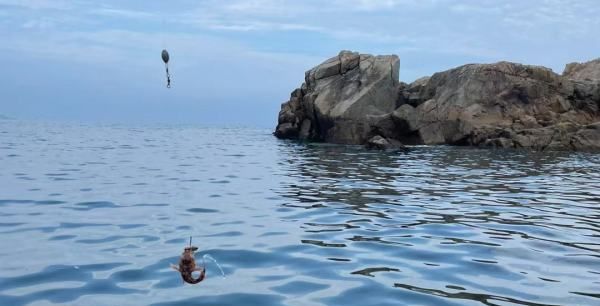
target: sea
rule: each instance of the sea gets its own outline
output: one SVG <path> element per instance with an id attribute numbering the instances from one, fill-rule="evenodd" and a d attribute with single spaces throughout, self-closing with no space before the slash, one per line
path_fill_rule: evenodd
<path id="1" fill-rule="evenodd" d="M 1 120 L 0 125 L 0 306 L 41 305 L 154 305 L 308 305 L 600 305 L 600 153 L 483 149 L 445 146 L 414 146 L 405 151 L 368 151 L 360 147 L 296 142 L 276 139 L 270 129 L 161 125 L 134 126 Z M 176 264 L 191 238 L 199 266 L 205 265 L 208 277 L 198 285 L 185 284 L 169 264 Z M 225 276 L 214 262 L 202 260 L 208 256 L 216 259 Z"/>

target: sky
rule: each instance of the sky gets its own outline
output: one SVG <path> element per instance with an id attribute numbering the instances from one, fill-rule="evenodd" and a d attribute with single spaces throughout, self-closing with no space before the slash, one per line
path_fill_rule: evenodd
<path id="1" fill-rule="evenodd" d="M 490 63 L 504 60 L 546 66 L 561 74 L 566 63 L 586 61 L 600 57 L 600 7 L 597 0 L 464 0 L 168 0 L 110 0 L 106 1 L 70 0 L 0 0 L 0 114 L 20 119 L 112 123 L 151 123 L 275 127 L 280 104 L 287 100 L 291 91 L 302 84 L 305 71 L 344 50 L 375 54 L 396 54 L 401 58 L 400 79 L 405 82 L 468 63 Z M 160 55 L 164 47 L 171 53 L 172 89 L 165 89 L 165 71 Z"/>

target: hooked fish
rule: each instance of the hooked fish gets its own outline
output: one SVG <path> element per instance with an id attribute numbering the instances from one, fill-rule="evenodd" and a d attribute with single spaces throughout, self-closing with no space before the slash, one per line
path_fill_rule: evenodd
<path id="1" fill-rule="evenodd" d="M 194 256 L 194 252 L 198 250 L 198 248 L 194 246 L 190 246 L 185 248 L 180 258 L 178 266 L 171 264 L 172 268 L 180 273 L 182 278 L 184 282 L 191 284 L 197 284 L 204 280 L 206 275 L 205 267 L 196 267 L 196 262 Z M 198 278 L 194 278 L 192 273 L 199 270 L 200 274 Z"/>

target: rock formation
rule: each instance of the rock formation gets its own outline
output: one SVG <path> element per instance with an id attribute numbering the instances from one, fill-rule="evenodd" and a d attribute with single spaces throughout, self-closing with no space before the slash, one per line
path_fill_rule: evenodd
<path id="1" fill-rule="evenodd" d="M 397 107 L 399 60 L 397 56 L 374 56 L 342 51 L 339 55 L 328 60 L 305 73 L 305 84 L 292 92 L 290 100 L 282 105 L 279 120 L 275 135 L 281 138 L 298 138 L 303 140 L 320 141 L 347 144 L 362 144 L 369 138 L 370 126 L 374 121 L 376 117 L 391 113 Z"/>
<path id="2" fill-rule="evenodd" d="M 375 148 L 399 141 L 406 144 L 442 144 L 545 149 L 600 150 L 600 59 L 584 63 L 568 64 L 562 77 L 547 68 L 506 62 L 491 64 L 470 64 L 422 78 L 410 84 L 398 83 L 399 59 L 395 56 L 373 56 L 343 51 L 338 56 L 328 60 L 307 72 L 304 85 L 293 92 L 290 100 L 282 105 L 276 137 L 347 144 L 364 144 Z"/>

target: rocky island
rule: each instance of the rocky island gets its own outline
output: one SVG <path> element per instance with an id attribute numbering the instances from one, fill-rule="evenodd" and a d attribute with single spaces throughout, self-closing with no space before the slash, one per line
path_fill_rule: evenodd
<path id="1" fill-rule="evenodd" d="M 281 138 L 344 144 L 355 144 L 375 148 L 397 147 L 403 144 L 441 144 L 512 148 L 575 150 L 600 150 L 600 59 L 584 63 L 572 63 L 567 65 L 562 75 L 556 74 L 549 68 L 506 62 L 490 64 L 469 64 L 419 79 L 410 84 L 399 82 L 400 59 L 395 55 L 376 56 L 347 51 L 343 51 L 305 73 L 305 82 L 291 93 L 290 100 L 282 104 L 274 136 Z"/>

